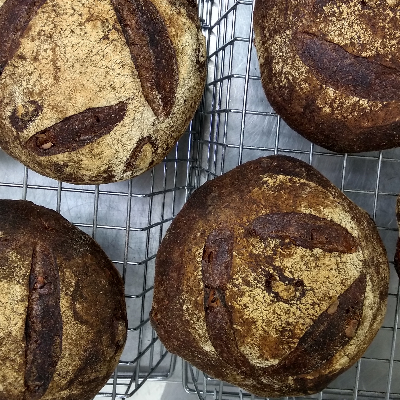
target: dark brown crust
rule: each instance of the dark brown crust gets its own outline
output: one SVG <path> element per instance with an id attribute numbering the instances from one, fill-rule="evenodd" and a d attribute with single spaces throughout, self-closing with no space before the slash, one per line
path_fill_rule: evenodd
<path id="1" fill-rule="evenodd" d="M 224 292 L 220 290 L 205 288 L 205 317 L 207 330 L 209 338 L 214 348 L 223 361 L 232 365 L 241 373 L 249 372 L 252 369 L 251 365 L 246 358 L 240 351 L 237 345 L 232 324 L 232 320 L 230 311 L 225 302 Z"/>
<path id="2" fill-rule="evenodd" d="M 348 52 L 340 46 L 334 43 L 328 42 L 323 39 L 311 34 L 304 32 L 297 32 L 294 37 L 298 54 L 300 58 L 321 80 L 326 85 L 336 90 L 355 96 L 373 101 L 400 101 L 400 72 L 394 68 L 390 68 L 364 57 L 356 56 Z"/>
<path id="3" fill-rule="evenodd" d="M 108 134 L 122 121 L 126 114 L 127 106 L 127 102 L 120 102 L 115 105 L 88 109 L 80 113 L 68 117 L 52 126 L 41 131 L 32 136 L 25 144 L 26 148 L 39 156 L 49 156 L 62 153 L 74 151 L 91 143 Z"/>
<path id="4" fill-rule="evenodd" d="M 400 122 L 394 122 L 384 125 L 378 125 L 368 128 L 363 127 L 356 129 L 352 126 L 341 119 L 334 117 L 329 119 L 325 118 L 321 118 L 321 109 L 317 106 L 315 98 L 309 98 L 305 104 L 303 109 L 303 113 L 298 115 L 292 112 L 294 106 L 288 101 L 285 103 L 277 96 L 270 94 L 269 99 L 271 105 L 277 113 L 283 117 L 288 126 L 309 140 L 318 145 L 325 148 L 339 153 L 375 151 L 378 148 L 382 150 L 400 146 Z M 329 134 L 324 134 L 324 132 L 329 132 Z"/>
<path id="5" fill-rule="evenodd" d="M 129 156 L 126 162 L 125 161 L 124 171 L 127 172 L 132 170 L 137 167 L 136 166 L 138 159 L 140 156 L 141 152 L 146 144 L 150 144 L 153 150 L 157 148 L 155 141 L 150 137 L 148 136 L 143 138 L 139 140 Z M 151 162 L 150 167 L 152 164 Z"/>
<path id="6" fill-rule="evenodd" d="M 26 391 L 25 400 L 39 399 L 50 378 L 52 368 L 56 361 L 60 343 L 57 331 L 62 329 L 62 347 L 58 368 L 62 362 L 64 374 L 54 374 L 45 396 L 49 396 L 50 390 L 53 397 L 61 400 L 72 399 L 91 400 L 104 385 L 109 378 L 116 366 L 126 339 L 127 321 L 123 282 L 117 271 L 102 249 L 94 240 L 71 224 L 58 213 L 27 201 L 0 200 L 0 230 L 4 251 L 0 251 L 0 262 L 9 267 L 0 269 L 1 281 L 21 282 L 21 291 L 27 290 L 29 277 L 31 289 L 22 303 L 15 304 L 19 310 L 28 310 L 25 328 L 26 343 L 20 343 L 26 351 L 26 362 L 22 362 L 18 372 L 22 377 L 25 373 L 26 386 L 32 389 Z M 57 306 L 57 296 L 62 297 L 61 317 L 68 316 L 60 321 Z M 21 264 L 16 268 L 14 259 L 10 259 L 9 254 L 15 254 Z M 5 388 L 9 400 L 21 400 L 22 396 L 16 397 L 9 393 Z M 8 342 L 4 341 L 1 348 L 7 348 Z M 16 313 L 14 309 L 1 311 Z M 59 287 L 53 287 L 57 279 Z M 36 382 L 40 383 L 36 389 Z"/>
<path id="7" fill-rule="evenodd" d="M 336 0 L 312 0 L 312 2 L 313 8 L 317 10 L 317 12 L 322 12 L 324 11 L 324 7 L 328 5 L 333 3 L 338 4 L 347 4 L 351 2 L 351 0 L 340 0 L 340 2 Z M 372 8 L 377 5 L 372 6 L 365 0 L 361 0 L 360 2 L 359 0 L 360 6 L 361 10 L 368 10 L 372 9 Z M 397 10 L 396 6 L 391 6 L 390 5 L 387 7 L 394 9 L 392 10 Z M 378 3 L 379 5 L 379 2 L 374 3 Z"/>
<path id="8" fill-rule="evenodd" d="M 394 267 L 399 278 L 400 278 L 400 238 L 398 238 L 396 246 L 396 249 L 394 259 Z"/>
<path id="9" fill-rule="evenodd" d="M 42 107 L 37 101 L 31 100 L 22 106 L 22 112 L 18 112 L 18 110 L 14 109 L 9 118 L 11 124 L 15 130 L 19 133 L 24 131 L 29 125 L 32 122 L 39 116 L 42 111 Z"/>
<path id="10" fill-rule="evenodd" d="M 324 219 L 312 214 L 291 212 L 287 213 L 272 213 L 257 217 L 251 224 L 248 229 L 249 235 L 258 236 L 263 240 L 274 239 L 279 239 L 283 241 L 289 241 L 295 245 L 310 249 L 318 248 L 328 252 L 352 253 L 357 250 L 357 241 L 347 230 L 338 224 L 332 221 Z"/>
<path id="11" fill-rule="evenodd" d="M 210 234 L 207 238 L 203 251 L 202 264 L 202 278 L 205 286 L 215 289 L 225 289 L 231 277 L 231 272 L 232 264 L 234 236 L 231 231 L 219 229 L 210 233 Z"/>
<path id="12" fill-rule="evenodd" d="M 198 10 L 197 1 L 195 0 L 170 0 L 170 3 L 174 5 L 177 10 L 179 10 L 184 9 L 188 17 L 194 24 L 199 26 Z"/>
<path id="13" fill-rule="evenodd" d="M 207 258 L 204 246 L 210 234 L 214 231 L 231 229 L 235 232 L 234 249 L 245 252 L 241 246 L 248 242 L 248 237 L 240 239 L 236 232 L 244 232 L 254 218 L 253 213 L 261 207 L 263 216 L 267 211 L 280 212 L 280 206 L 272 210 L 263 177 L 274 179 L 274 174 L 304 179 L 307 183 L 293 183 L 300 194 L 310 187 L 307 182 L 325 189 L 326 196 L 332 197 L 332 207 L 338 203 L 347 208 L 353 219 L 354 224 L 361 227 L 369 244 L 375 243 L 377 251 L 365 262 L 365 275 L 384 307 L 387 291 L 387 280 L 388 274 L 384 248 L 372 220 L 317 171 L 302 161 L 284 156 L 272 156 L 248 162 L 201 186 L 189 199 L 170 226 L 157 254 L 153 306 L 150 316 L 152 324 L 160 339 L 169 351 L 179 355 L 201 370 L 214 377 L 234 384 L 262 397 L 294 396 L 314 393 L 320 390 L 358 359 L 376 333 L 369 330 L 365 343 L 352 354 L 347 354 L 350 363 L 333 373 L 326 373 L 333 362 L 332 358 L 326 361 L 315 376 L 303 377 L 293 377 L 293 384 L 288 382 L 287 374 L 281 375 L 275 374 L 272 367 L 258 367 L 250 363 L 238 347 L 238 338 L 246 329 L 246 321 L 233 320 L 234 299 L 229 299 L 229 291 L 221 289 L 202 286 L 202 293 L 191 288 L 192 281 L 188 279 L 188 275 L 201 273 L 199 258 Z M 300 278 L 290 276 L 269 261 L 272 255 L 261 254 L 258 258 L 248 258 L 250 269 L 261 274 L 259 281 L 267 283 L 268 272 L 283 284 L 298 286 L 298 295 L 289 305 L 296 308 L 303 300 L 309 289 Z M 188 326 L 192 321 L 187 313 L 188 296 L 194 296 L 192 307 L 198 307 L 198 312 L 203 313 L 206 324 L 207 339 L 222 352 L 223 356 L 215 355 L 213 351 L 208 351 L 208 344 L 203 347 L 194 333 L 195 326 Z M 358 313 L 351 311 L 348 325 L 342 321 L 339 333 L 353 335 L 357 328 L 352 321 L 358 321 Z M 296 204 L 296 197 L 285 198 L 285 184 L 274 189 L 277 197 L 281 188 L 281 201 L 289 204 Z M 339 305 L 334 302 L 325 311 L 335 320 L 334 312 L 340 314 Z M 373 321 L 383 316 L 380 311 L 368 311 Z M 231 276 L 228 287 L 239 284 L 241 280 Z M 363 284 L 363 277 L 353 287 L 360 289 L 359 283 Z M 355 302 L 357 310 L 363 301 L 363 296 L 359 303 Z M 216 326 L 217 321 L 222 322 L 221 326 Z M 232 357 L 227 358 L 227 350 Z M 320 361 L 325 357 L 319 356 Z M 276 388 L 281 384 L 281 389 Z"/>
<path id="14" fill-rule="evenodd" d="M 286 374 L 289 376 L 298 376 L 298 378 L 318 370 L 328 361 L 342 348 L 348 343 L 354 335 L 349 335 L 349 327 L 356 323 L 355 330 L 357 330 L 358 324 L 361 320 L 363 312 L 364 298 L 366 286 L 366 276 L 362 273 L 338 298 L 338 303 L 334 312 L 332 312 L 328 309 L 322 313 L 309 329 L 308 329 L 300 339 L 296 348 L 275 367 L 270 371 L 276 374 Z"/>
<path id="15" fill-rule="evenodd" d="M 281 268 L 273 264 L 268 266 L 272 271 L 267 269 L 264 273 L 265 281 L 265 289 L 268 294 L 274 297 L 276 301 L 282 302 L 288 304 L 300 301 L 304 297 L 306 293 L 306 288 L 303 280 L 290 277 L 284 274 Z M 282 297 L 280 293 L 274 289 L 274 283 L 278 281 L 287 286 L 292 286 L 294 290 L 292 296 L 288 298 Z"/>
<path id="16" fill-rule="evenodd" d="M 113 6 L 120 24 L 141 82 L 143 94 L 156 116 L 161 117 L 167 117 L 171 113 L 174 103 L 179 78 L 178 73 L 178 66 L 174 47 L 170 38 L 165 24 L 157 9 L 150 0 L 111 0 Z"/>
<path id="17" fill-rule="evenodd" d="M 204 285 L 204 308 L 207 331 L 209 338 L 215 349 L 223 360 L 234 365 L 240 371 L 250 368 L 250 364 L 244 356 L 240 352 L 237 345 L 232 324 L 232 316 L 225 299 L 225 289 L 231 277 L 234 237 L 233 233 L 229 230 L 220 228 L 211 232 L 208 236 L 203 249 L 202 266 L 202 278 Z"/>
<path id="18" fill-rule="evenodd" d="M 395 45 L 389 53 L 379 48 L 380 39 L 388 36 L 385 32 L 398 32 L 400 24 L 396 8 L 383 1 L 377 5 L 366 2 L 362 3 L 356 17 L 371 31 L 370 40 L 359 42 L 357 32 L 351 33 L 352 24 L 344 34 L 339 26 L 337 35 L 341 38 L 340 47 L 320 26 L 328 25 L 335 26 L 335 20 L 340 19 L 345 27 L 346 8 L 352 1 L 339 2 L 338 8 L 330 7 L 329 15 L 324 8 L 328 3 L 332 5 L 338 2 L 326 1 L 308 1 L 301 3 L 290 0 L 275 2 L 268 0 L 257 0 L 254 9 L 254 20 L 255 42 L 258 52 L 262 85 L 270 104 L 292 129 L 314 143 L 335 152 L 358 152 L 382 150 L 400 146 L 399 98 L 400 78 L 399 50 Z M 292 35 L 291 48 L 285 48 L 284 57 L 279 50 L 271 53 L 270 49 L 279 47 L 278 39 L 285 31 Z M 297 65 L 299 56 L 308 70 L 304 72 L 302 66 L 297 72 L 297 67 L 285 68 L 286 72 L 292 70 L 289 76 L 272 67 L 276 65 Z M 332 94 L 332 90 L 327 92 L 326 88 L 333 88 L 336 98 Z M 292 79 L 298 72 L 301 79 Z M 329 35 L 334 37 L 336 33 L 330 30 Z M 346 37 L 357 39 L 347 41 Z M 366 57 L 362 55 L 367 53 L 372 55 Z"/>
<path id="19" fill-rule="evenodd" d="M 20 42 L 20 40 L 28 25 L 39 9 L 47 0 L 6 0 L 0 8 L 0 77 L 8 62 L 14 55 L 18 49 Z"/>
<path id="20" fill-rule="evenodd" d="M 33 251 L 31 272 L 29 278 L 29 298 L 27 314 L 25 335 L 26 339 L 26 358 L 25 381 L 26 388 L 24 400 L 38 400 L 44 395 L 52 379 L 61 354 L 62 344 L 63 325 L 60 306 L 60 284 L 58 267 L 52 251 L 40 242 Z"/>

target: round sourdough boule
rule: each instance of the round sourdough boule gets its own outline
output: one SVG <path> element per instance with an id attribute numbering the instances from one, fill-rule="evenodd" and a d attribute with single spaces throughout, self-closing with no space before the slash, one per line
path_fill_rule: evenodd
<path id="1" fill-rule="evenodd" d="M 171 224 L 161 245 L 156 260 L 155 282 L 151 321 L 160 339 L 169 351 L 177 354 L 211 376 L 236 385 L 262 397 L 298 396 L 318 392 L 337 376 L 351 366 L 364 352 L 381 326 L 386 310 L 389 271 L 386 253 L 374 224 L 368 214 L 353 203 L 316 170 L 303 162 L 289 157 L 273 156 L 249 162 L 205 184 L 196 190 Z"/>
<path id="2" fill-rule="evenodd" d="M 264 91 L 271 105 L 290 127 L 311 141 L 332 151 L 341 152 L 355 152 L 379 150 L 400 146 L 400 4 L 398 0 L 282 0 L 278 1 L 256 0 L 254 12 L 254 23 L 255 41 Z"/>
<path id="3" fill-rule="evenodd" d="M 84 184 L 104 183 L 128 179 L 149 169 L 164 158 L 186 129 L 200 101 L 205 83 L 205 38 L 200 31 L 196 0 L 0 0 L 0 147 L 12 156 L 39 173 L 63 181 Z"/>
<path id="4" fill-rule="evenodd" d="M 0 200 L 0 364 L 0 400 L 90 400 L 98 393 L 111 375 L 117 364 L 126 340 L 127 328 L 127 319 L 122 279 L 112 263 L 94 240 L 71 224 L 56 212 L 26 201 Z"/>

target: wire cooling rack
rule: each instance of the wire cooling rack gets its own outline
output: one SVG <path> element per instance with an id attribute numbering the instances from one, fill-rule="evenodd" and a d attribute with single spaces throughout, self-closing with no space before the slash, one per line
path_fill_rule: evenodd
<path id="1" fill-rule="evenodd" d="M 400 399 L 400 341 L 398 337 L 399 283 L 393 267 L 393 258 L 398 234 L 395 212 L 396 199 L 400 189 L 400 149 L 358 154 L 341 154 L 333 153 L 312 144 L 290 129 L 273 111 L 266 99 L 261 86 L 259 67 L 253 41 L 253 1 L 243 0 L 235 1 L 229 0 L 205 1 L 200 4 L 207 41 L 209 71 L 206 90 L 201 111 L 200 125 L 194 138 L 193 151 L 195 182 L 196 187 L 246 161 L 273 154 L 287 154 L 308 162 L 324 174 L 351 199 L 370 214 L 377 224 L 390 260 L 391 275 L 387 314 L 383 325 L 372 344 L 359 362 L 331 383 L 325 391 L 308 398 L 327 399 Z M 240 389 L 210 378 L 185 362 L 183 373 L 183 383 L 187 392 L 197 394 L 199 399 L 259 399 Z"/>
<path id="2" fill-rule="evenodd" d="M 193 191 L 202 184 L 246 161 L 273 154 L 287 154 L 308 162 L 319 170 L 375 220 L 391 261 L 391 277 L 387 313 L 384 323 L 375 340 L 358 363 L 338 378 L 322 393 L 309 397 L 320 399 L 400 399 L 400 335 L 398 335 L 399 285 L 392 263 L 398 234 L 395 213 L 396 197 L 400 190 L 400 149 L 358 154 L 336 154 L 313 145 L 290 129 L 274 112 L 268 103 L 262 90 L 257 59 L 253 43 L 252 11 L 254 2 L 247 0 L 200 0 L 199 13 L 207 43 L 208 61 L 208 79 L 202 103 L 188 130 L 166 159 L 152 170 L 130 181 L 98 186 L 80 186 L 63 183 L 41 176 L 27 169 L 0 150 L 0 198 L 26 199 L 55 210 L 96 239 L 112 260 L 124 279 L 129 323 L 128 340 L 119 364 L 112 377 L 96 398 L 130 398 L 148 379 L 167 380 L 175 371 L 176 357 L 167 352 L 150 326 L 149 319 L 153 290 L 154 264 L 158 247 L 170 223 Z M 185 390 L 203 400 L 216 400 L 257 399 L 240 389 L 206 376 L 184 362 L 183 383 Z"/>

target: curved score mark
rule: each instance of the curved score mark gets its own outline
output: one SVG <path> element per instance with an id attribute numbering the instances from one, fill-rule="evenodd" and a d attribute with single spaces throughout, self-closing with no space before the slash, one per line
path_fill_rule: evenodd
<path id="1" fill-rule="evenodd" d="M 125 173 L 132 171 L 135 169 L 139 170 L 143 170 L 148 169 L 152 166 L 153 160 L 153 156 L 156 149 L 156 144 L 149 135 L 140 139 L 135 146 L 131 152 L 125 163 L 124 170 Z"/>
<path id="2" fill-rule="evenodd" d="M 157 9 L 150 0 L 111 0 L 131 54 L 132 60 L 139 76 L 144 97 L 157 117 L 166 117 L 171 113 L 175 100 L 175 96 L 179 80 L 178 71 L 178 66 L 174 47 L 165 24 Z"/>
<path id="3" fill-rule="evenodd" d="M 276 366 L 272 368 L 274 373 L 296 376 L 300 378 L 307 374 L 315 372 L 326 362 L 334 356 L 336 352 L 345 346 L 355 336 L 360 322 L 362 318 L 366 286 L 366 276 L 362 272 L 349 287 L 338 297 L 337 301 L 330 306 L 324 311 L 304 334 L 300 339 L 295 349 L 290 353 Z"/>
<path id="4" fill-rule="evenodd" d="M 254 219 L 248 228 L 249 235 L 256 236 L 263 240 L 272 239 L 278 239 L 291 242 L 295 245 L 309 249 L 319 248 L 327 252 L 354 253 L 358 247 L 356 239 L 343 227 L 333 221 L 322 218 L 312 214 L 291 212 L 285 213 L 272 213 L 260 216 Z"/>
<path id="5" fill-rule="evenodd" d="M 223 229 L 219 229 L 210 233 L 206 240 L 206 242 L 203 250 L 202 263 L 202 277 L 204 285 L 211 288 L 225 290 L 228 283 L 231 277 L 231 272 L 233 252 L 234 238 L 233 234 L 231 231 Z"/>
<path id="6" fill-rule="evenodd" d="M 220 358 L 229 364 L 235 366 L 239 371 L 244 370 L 249 371 L 251 367 L 250 363 L 240 351 L 237 345 L 232 320 L 231 312 L 225 300 L 225 293 L 226 287 L 231 277 L 231 271 L 233 254 L 234 236 L 232 232 L 226 229 L 216 229 L 208 235 L 203 251 L 202 264 L 202 278 L 204 285 L 204 306 L 207 331 L 210 341 L 217 352 Z"/>
<path id="7" fill-rule="evenodd" d="M 21 37 L 22 37 L 29 23 L 33 18 L 39 9 L 47 0 L 6 0 L 0 8 L 0 77 L 7 64 L 12 58 L 18 49 Z"/>
<path id="8" fill-rule="evenodd" d="M 399 71 L 363 57 L 354 55 L 348 52 L 340 46 L 309 33 L 303 32 L 297 32 L 295 35 L 295 41 L 298 55 L 304 64 L 308 67 L 315 73 L 322 83 L 336 90 L 341 91 L 353 96 L 373 101 L 400 101 L 400 73 Z"/>
<path id="9" fill-rule="evenodd" d="M 30 100 L 24 104 L 17 106 L 12 112 L 9 117 L 9 120 L 14 129 L 18 132 L 23 132 L 30 124 L 32 122 L 40 115 L 42 111 L 42 106 L 38 102 L 34 100 Z"/>
<path id="10" fill-rule="evenodd" d="M 44 395 L 52 379 L 61 354 L 62 344 L 63 326 L 60 303 L 60 283 L 58 267 L 52 251 L 44 245 L 39 243 L 33 251 L 31 269 L 29 279 L 29 295 L 25 329 L 26 347 L 25 388 L 24 400 L 38 400 Z"/>
<path id="11" fill-rule="evenodd" d="M 92 108 L 66 118 L 58 123 L 37 133 L 27 140 L 25 147 L 39 156 L 47 156 L 74 151 L 89 144 L 110 133 L 118 123 L 122 121 L 126 113 L 127 105 L 124 101 L 111 106 Z"/>

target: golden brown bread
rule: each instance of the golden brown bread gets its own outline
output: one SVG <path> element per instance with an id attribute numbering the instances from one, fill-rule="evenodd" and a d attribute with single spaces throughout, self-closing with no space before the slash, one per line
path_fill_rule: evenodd
<path id="1" fill-rule="evenodd" d="M 255 39 L 264 91 L 271 105 L 294 130 L 313 142 L 332 151 L 343 152 L 358 152 L 384 149 L 400 146 L 400 3 L 395 0 L 333 0 L 284 0 L 280 1 L 256 0 L 254 12 L 254 25 Z"/>
<path id="2" fill-rule="evenodd" d="M 185 130 L 199 103 L 205 82 L 205 39 L 200 30 L 196 1 L 190 0 L 0 0 L 0 146 L 11 155 L 39 173 L 61 180 L 76 183 L 103 183 L 127 179 L 145 171 L 161 161 Z"/>
<path id="3" fill-rule="evenodd" d="M 71 224 L 56 212 L 26 201 L 0 200 L 0 363 L 0 400 L 91 400 L 104 385 L 116 367 L 125 343 L 127 331 L 127 319 L 122 279 L 109 259 L 94 240 Z"/>
<path id="4" fill-rule="evenodd" d="M 158 252 L 156 263 L 154 295 L 151 319 L 154 328 L 168 350 L 179 355 L 211 376 L 234 384 L 262 397 L 277 397 L 310 394 L 321 390 L 333 379 L 348 368 L 362 355 L 380 327 L 385 314 L 389 272 L 386 253 L 375 226 L 369 215 L 354 204 L 315 169 L 299 160 L 282 156 L 271 156 L 246 163 L 205 184 L 195 191 L 170 226 Z"/>

